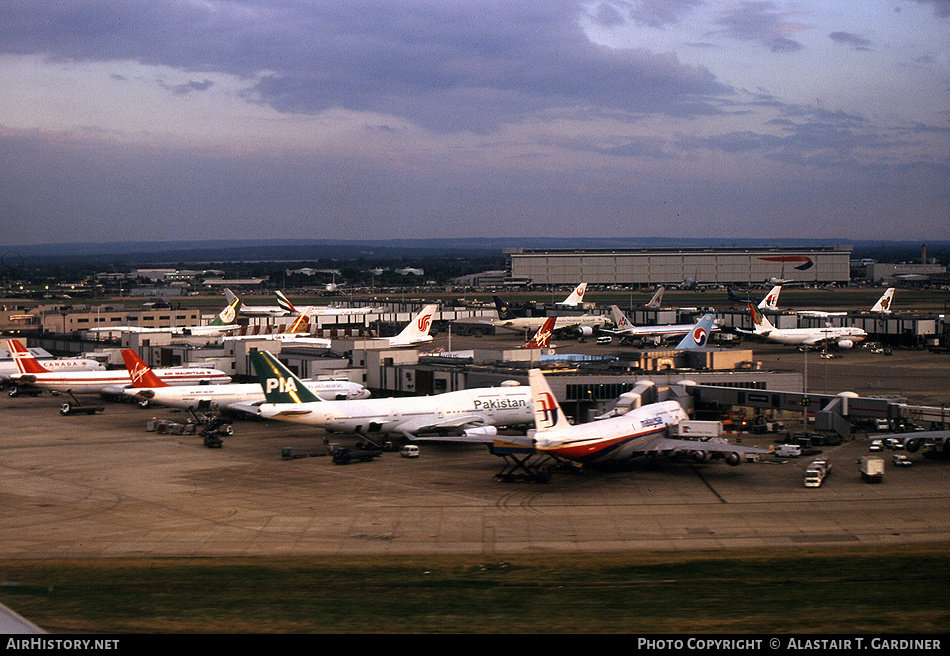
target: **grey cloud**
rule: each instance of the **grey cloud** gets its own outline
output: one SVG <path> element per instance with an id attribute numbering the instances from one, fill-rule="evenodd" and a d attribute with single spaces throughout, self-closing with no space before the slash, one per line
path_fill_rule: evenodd
<path id="1" fill-rule="evenodd" d="M 713 99 L 732 93 L 707 70 L 644 50 L 613 51 L 589 42 L 577 24 L 581 5 L 566 0 L 541 2 L 536 5 L 476 3 L 380 3 L 373 0 L 310 4 L 263 1 L 235 4 L 196 5 L 160 0 L 144 5 L 137 2 L 111 3 L 89 1 L 77 3 L 32 3 L 0 11 L 0 53 L 38 53 L 56 59 L 113 61 L 127 59 L 191 71 L 228 73 L 249 79 L 246 97 L 287 112 L 317 113 L 333 107 L 393 115 L 436 131 L 468 130 L 483 133 L 548 112 L 596 111 L 613 116 L 655 114 L 678 116 L 715 112 Z M 198 88 L 188 85 L 174 89 L 183 93 Z"/>
<path id="2" fill-rule="evenodd" d="M 734 39 L 756 41 L 771 51 L 777 53 L 798 51 L 804 47 L 800 43 L 786 36 L 791 24 L 785 18 L 784 14 L 777 11 L 771 2 L 761 2 L 743 1 L 724 11 L 716 22 L 724 28 L 723 34 Z"/>
<path id="3" fill-rule="evenodd" d="M 652 27 L 661 27 L 676 22 L 683 16 L 702 4 L 701 0 L 638 0 L 630 10 L 630 17 L 638 23 Z"/>
<path id="4" fill-rule="evenodd" d="M 835 43 L 843 45 L 848 45 L 857 50 L 864 51 L 870 49 L 871 43 L 870 41 L 859 36 L 851 33 L 840 31 L 836 31 L 829 34 L 829 38 Z"/>

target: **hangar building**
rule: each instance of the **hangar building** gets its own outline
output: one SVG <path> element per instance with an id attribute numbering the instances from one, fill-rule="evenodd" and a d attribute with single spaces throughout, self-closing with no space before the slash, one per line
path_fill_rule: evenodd
<path id="1" fill-rule="evenodd" d="M 700 285 L 712 285 L 764 283 L 773 278 L 810 283 L 849 283 L 852 246 L 835 246 L 814 248 L 654 249 L 579 249 L 575 250 L 507 249 L 509 279 L 533 285 L 575 285 L 582 281 L 592 285 L 677 285 L 692 281 Z"/>

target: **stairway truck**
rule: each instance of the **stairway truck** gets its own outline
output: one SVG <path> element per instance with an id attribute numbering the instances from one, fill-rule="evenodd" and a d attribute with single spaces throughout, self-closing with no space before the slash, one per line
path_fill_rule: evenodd
<path id="1" fill-rule="evenodd" d="M 863 456 L 860 461 L 860 472 L 862 480 L 869 483 L 878 483 L 883 481 L 884 473 L 884 459 L 879 456 Z"/>

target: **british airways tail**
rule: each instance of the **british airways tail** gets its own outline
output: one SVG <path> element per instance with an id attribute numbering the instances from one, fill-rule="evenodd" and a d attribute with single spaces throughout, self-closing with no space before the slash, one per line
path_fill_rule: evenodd
<path id="1" fill-rule="evenodd" d="M 712 326 L 715 318 L 715 314 L 707 314 L 703 316 L 683 338 L 674 350 L 686 350 L 703 348 L 707 346 L 712 330 Z"/>
<path id="2" fill-rule="evenodd" d="M 531 340 L 523 345 L 522 348 L 536 349 L 549 348 L 550 344 L 550 340 L 553 333 L 556 317 L 548 317 Z"/>
<path id="3" fill-rule="evenodd" d="M 892 313 L 891 306 L 895 289 L 896 288 L 888 288 L 874 306 L 872 307 L 871 312 L 887 314 Z"/>

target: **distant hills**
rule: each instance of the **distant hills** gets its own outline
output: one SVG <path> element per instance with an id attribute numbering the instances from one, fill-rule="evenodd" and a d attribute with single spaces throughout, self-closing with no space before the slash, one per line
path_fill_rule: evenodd
<path id="1" fill-rule="evenodd" d="M 225 262 L 311 262 L 333 260 L 429 259 L 435 257 L 498 257 L 508 248 L 547 249 L 582 249 L 693 248 L 832 247 L 836 245 L 852 246 L 854 259 L 868 258 L 887 262 L 920 261 L 922 246 L 926 245 L 927 257 L 945 264 L 950 258 L 950 242 L 900 242 L 818 239 L 741 239 L 635 238 L 502 238 L 383 240 L 244 240 L 86 243 L 0 246 L 4 267 L 14 266 L 134 264 L 155 266 Z"/>

